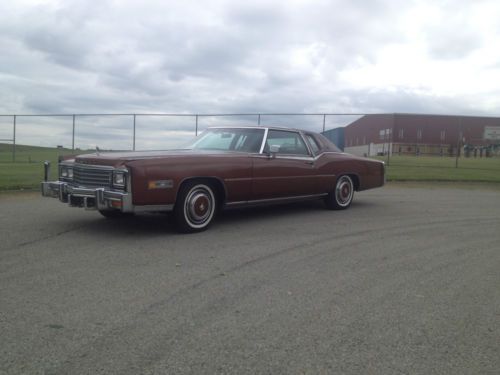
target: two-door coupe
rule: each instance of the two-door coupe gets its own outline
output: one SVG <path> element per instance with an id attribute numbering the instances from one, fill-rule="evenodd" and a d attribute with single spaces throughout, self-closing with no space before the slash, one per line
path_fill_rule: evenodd
<path id="1" fill-rule="evenodd" d="M 213 220 L 217 211 L 223 208 L 321 198 L 329 209 L 345 209 L 351 205 L 354 192 L 382 186 L 385 181 L 385 167 L 383 162 L 357 157 L 342 152 L 322 135 L 307 131 L 273 127 L 212 127 L 203 132 L 188 148 L 178 150 L 117 153 L 95 153 L 72 157 L 59 163 L 59 181 L 42 181 L 42 192 L 44 196 L 55 197 L 71 206 L 97 210 L 104 216 L 110 218 L 140 212 L 173 211 L 178 230 L 182 232 L 194 232 L 206 229 Z"/>

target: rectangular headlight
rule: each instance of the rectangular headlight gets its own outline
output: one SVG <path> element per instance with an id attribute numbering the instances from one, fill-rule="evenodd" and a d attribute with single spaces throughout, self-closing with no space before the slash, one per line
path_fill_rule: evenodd
<path id="1" fill-rule="evenodd" d="M 60 166 L 60 177 L 64 179 L 73 179 L 73 168 L 68 166 L 62 165 L 64 166 Z"/>
<path id="2" fill-rule="evenodd" d="M 125 187 L 126 183 L 126 172 L 124 171 L 114 171 L 113 174 L 113 185 L 119 187 Z"/>

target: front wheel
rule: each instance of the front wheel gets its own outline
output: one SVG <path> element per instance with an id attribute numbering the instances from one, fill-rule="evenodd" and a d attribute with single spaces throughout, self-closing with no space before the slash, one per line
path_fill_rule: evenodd
<path id="1" fill-rule="evenodd" d="M 336 210 L 340 210 L 348 208 L 351 204 L 353 199 L 354 193 L 354 185 L 351 177 L 347 175 L 343 175 L 338 178 L 336 183 L 335 190 L 329 193 L 325 201 L 327 208 Z"/>
<path id="2" fill-rule="evenodd" d="M 177 228 L 180 232 L 189 233 L 202 231 L 208 228 L 215 215 L 217 202 L 212 185 L 193 181 L 182 185 L 179 191 L 174 210 L 174 214 Z"/>

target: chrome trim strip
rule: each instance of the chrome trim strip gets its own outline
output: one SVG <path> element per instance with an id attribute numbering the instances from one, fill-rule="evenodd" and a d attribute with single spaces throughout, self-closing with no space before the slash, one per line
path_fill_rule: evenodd
<path id="1" fill-rule="evenodd" d="M 256 179 L 257 181 L 268 180 L 286 179 L 290 179 L 295 178 L 295 179 L 302 178 L 312 179 L 313 178 L 323 178 L 327 177 L 330 178 L 335 178 L 335 174 L 328 174 L 324 175 L 299 175 L 281 176 L 263 177 L 259 177 L 253 178 L 254 182 Z"/>
<path id="2" fill-rule="evenodd" d="M 111 166 L 103 165 L 88 164 L 80 162 L 77 162 L 73 163 L 69 163 L 68 165 L 75 167 L 82 167 L 88 169 L 92 169 L 109 170 L 113 170 L 118 169 Z M 120 170 L 123 168 L 117 168 Z"/>
<path id="3" fill-rule="evenodd" d="M 277 155 L 273 158 L 269 158 L 266 154 L 260 154 L 258 155 L 252 155 L 252 157 L 254 157 L 266 159 L 282 159 L 295 160 L 310 161 L 314 161 L 318 159 L 310 156 L 296 156 L 284 154 L 275 154 Z"/>
<path id="4" fill-rule="evenodd" d="M 298 160 L 309 161 L 313 161 L 316 159 L 310 156 L 289 156 L 285 154 L 281 154 L 283 155 L 277 155 L 276 158 L 279 159 L 287 159 Z"/>
<path id="5" fill-rule="evenodd" d="M 305 138 L 304 134 L 300 131 L 299 134 L 301 137 L 308 150 L 309 156 L 311 156 L 313 158 L 315 156 L 311 149 L 309 144 Z"/>
<path id="6" fill-rule="evenodd" d="M 230 126 L 209 126 L 204 130 L 215 129 L 265 129 L 265 127 L 263 126 L 254 126 L 250 125 L 246 126 L 243 125 L 239 126 L 232 126 L 228 125 Z"/>
<path id="7" fill-rule="evenodd" d="M 259 154 L 262 154 L 265 147 L 265 146 L 267 139 L 269 128 L 265 128 L 265 131 L 262 143 L 260 149 Z"/>
<path id="8" fill-rule="evenodd" d="M 134 212 L 148 212 L 167 211 L 172 211 L 174 206 L 173 204 L 169 204 L 167 205 L 140 205 L 134 206 Z"/>
<path id="9" fill-rule="evenodd" d="M 226 206 L 230 207 L 244 205 L 253 205 L 273 203 L 289 202 L 296 201 L 312 199 L 318 199 L 328 195 L 328 193 L 323 193 L 319 194 L 309 195 L 294 196 L 278 198 L 273 198 L 254 200 L 244 201 L 230 202 L 226 203 Z"/>
<path id="10" fill-rule="evenodd" d="M 313 160 L 315 161 L 325 154 L 343 154 L 338 152 L 330 151 L 324 151 L 312 157 L 313 156 L 293 156 L 291 153 L 289 157 L 287 154 L 278 154 L 276 155 L 276 159 L 281 158 L 292 159 L 309 160 Z M 255 155 L 258 156 L 260 155 Z"/>
<path id="11" fill-rule="evenodd" d="M 246 128 L 255 129 L 263 129 L 267 128 L 273 130 L 279 130 L 298 131 L 302 131 L 299 129 L 287 127 L 274 126 L 252 125 L 243 125 L 233 126 L 229 125 L 227 126 L 208 126 L 205 130 L 212 129 L 221 129 L 219 128 L 225 129 L 230 128 L 228 129 L 235 128 L 241 128 L 248 129 Z"/>
<path id="12" fill-rule="evenodd" d="M 131 171 L 127 166 L 126 171 L 127 169 L 126 186 L 126 191 L 130 193 L 131 195 L 132 191 L 132 185 L 131 183 L 132 179 L 132 175 Z"/>
<path id="13" fill-rule="evenodd" d="M 59 189 L 58 192 L 58 197 L 60 201 L 64 203 L 67 202 L 68 196 L 70 196 L 66 194 L 65 196 L 67 183 L 62 182 L 56 187 Z M 50 189 L 52 189 L 52 186 L 48 185 L 50 186 Z"/>

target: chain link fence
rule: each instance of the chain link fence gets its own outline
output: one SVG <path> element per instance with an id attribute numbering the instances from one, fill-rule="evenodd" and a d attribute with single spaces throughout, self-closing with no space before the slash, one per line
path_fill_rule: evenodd
<path id="1" fill-rule="evenodd" d="M 346 151 L 362 156 L 377 157 L 392 165 L 412 165 L 430 168 L 434 165 L 459 167 L 459 160 L 486 159 L 498 159 L 500 152 L 500 134 L 495 133 L 500 127 L 485 128 L 493 138 L 498 137 L 497 143 L 489 141 L 482 147 L 467 142 L 466 116 L 411 115 L 395 114 L 337 113 L 258 113 L 210 114 L 130 113 L 104 114 L 22 114 L 0 115 L 0 151 L 3 155 L 0 160 L 14 162 L 30 162 L 31 158 L 19 157 L 18 152 L 20 145 L 57 148 L 75 152 L 91 150 L 97 146 L 102 150 L 148 150 L 173 148 L 197 135 L 209 126 L 251 125 L 256 126 L 280 126 L 298 128 L 319 132 L 327 132 L 331 140 L 340 140 Z M 426 144 L 421 140 L 428 128 L 441 126 L 429 120 L 422 121 L 424 117 L 429 119 L 435 117 L 451 125 L 457 135 L 449 136 L 450 130 L 442 130 L 434 144 Z M 346 130 L 345 137 L 343 131 L 346 125 L 368 121 L 359 134 Z M 415 141 L 404 141 L 413 125 Z M 411 116 L 419 116 L 423 125 L 415 125 Z M 397 118 L 405 120 L 405 127 L 399 127 Z M 449 139 L 448 143 L 440 142 L 439 137 Z M 496 169 L 495 162 L 490 162 Z M 424 158 L 431 155 L 435 158 Z"/>
<path id="2" fill-rule="evenodd" d="M 242 125 L 295 127 L 319 132 L 346 125 L 365 114 L 317 113 L 304 114 L 294 113 L 250 114 L 246 113 L 232 114 L 163 114 L 88 114 L 0 115 L 0 143 L 11 144 L 12 161 L 17 162 L 16 151 L 18 145 L 28 145 L 44 147 L 56 147 L 74 150 L 88 150 L 97 146 L 101 149 L 112 150 L 145 150 L 170 148 L 197 135 L 209 126 L 220 125 Z"/>

